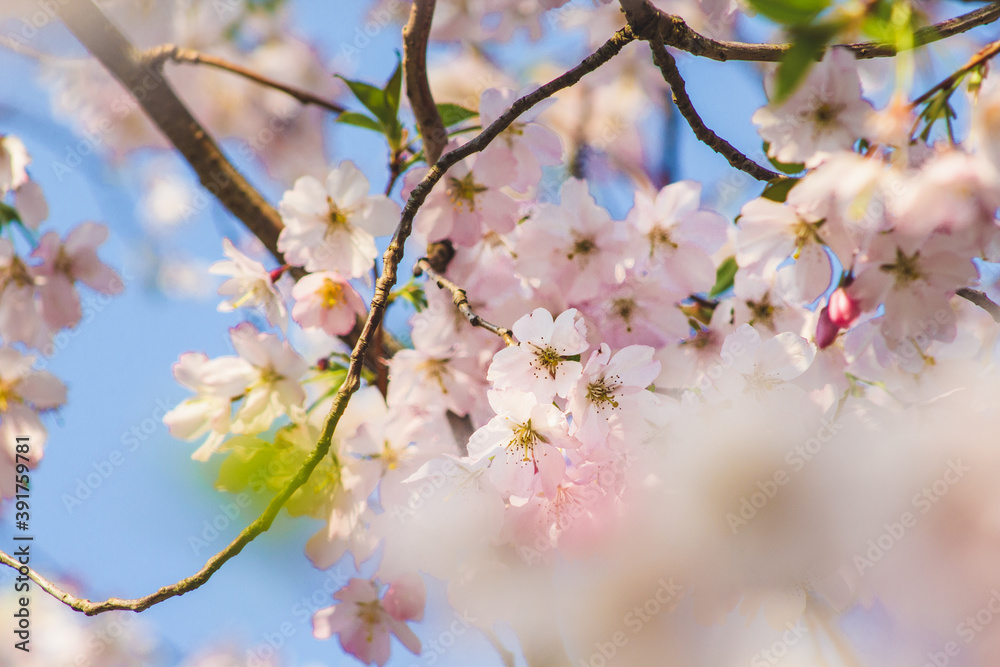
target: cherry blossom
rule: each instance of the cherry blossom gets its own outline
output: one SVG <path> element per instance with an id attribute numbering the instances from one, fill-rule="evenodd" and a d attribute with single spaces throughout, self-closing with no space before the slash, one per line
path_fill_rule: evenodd
<path id="1" fill-rule="evenodd" d="M 48 329 L 42 317 L 40 304 L 36 299 L 36 278 L 34 272 L 17 254 L 12 244 L 6 239 L 0 239 L 0 335 L 6 342 L 21 342 L 34 346 L 41 346 L 48 337 Z"/>
<path id="2" fill-rule="evenodd" d="M 826 153 L 851 147 L 857 139 L 863 136 L 868 118 L 872 111 L 871 105 L 861 98 L 861 88 L 853 53 L 845 48 L 831 48 L 826 50 L 823 60 L 811 70 L 806 80 L 789 98 L 779 105 L 769 105 L 758 110 L 753 117 L 753 122 L 759 126 L 759 134 L 770 143 L 769 155 L 784 163 L 806 163 L 810 166 L 817 164 Z"/>
<path id="3" fill-rule="evenodd" d="M 380 585 L 373 580 L 353 579 L 333 596 L 339 603 L 317 611 L 313 617 L 313 635 L 319 639 L 327 639 L 334 634 L 338 634 L 341 647 L 364 663 L 382 666 L 388 661 L 390 653 L 390 636 L 395 635 L 409 651 L 419 655 L 422 643 L 407 625 L 406 621 L 420 621 L 423 617 L 426 595 L 424 584 L 419 575 L 409 574 L 392 581 L 380 599 Z"/>
<path id="4" fill-rule="evenodd" d="M 487 379 L 491 380 L 496 388 L 516 388 L 534 392 L 541 402 L 549 400 L 555 395 L 565 397 L 570 389 L 581 375 L 583 368 L 580 361 L 571 359 L 590 348 L 586 338 L 586 328 L 575 309 L 566 310 L 554 319 L 545 308 L 539 308 L 514 323 L 512 330 L 516 338 L 520 341 L 519 345 L 506 348 L 496 353 L 487 373 Z"/>
<path id="5" fill-rule="evenodd" d="M 283 299 L 276 289 L 271 273 L 265 269 L 263 265 L 240 252 L 228 238 L 223 238 L 223 252 L 228 259 L 217 262 L 210 267 L 209 272 L 230 277 L 219 288 L 219 294 L 231 297 L 221 302 L 218 308 L 220 312 L 230 312 L 241 307 L 253 306 L 262 308 L 271 324 L 279 327 L 286 332 L 288 312 Z"/>
<path id="6" fill-rule="evenodd" d="M 344 335 L 353 329 L 359 316 L 364 316 L 367 312 L 367 306 L 350 282 L 335 272 L 326 271 L 306 275 L 298 281 L 292 291 L 292 295 L 295 300 L 291 315 L 295 321 L 305 328 L 318 328 L 333 336 Z"/>
<path id="7" fill-rule="evenodd" d="M 105 294 L 118 294 L 124 287 L 121 278 L 98 258 L 96 250 L 108 237 L 107 227 L 98 223 L 88 222 L 75 227 L 61 243 L 56 232 L 49 232 L 42 236 L 33 255 L 42 259 L 42 264 L 35 268 L 42 313 L 47 325 L 53 329 L 75 327 L 83 316 L 79 296 L 74 287 L 74 281 L 81 281 L 89 287 Z"/>
<path id="8" fill-rule="evenodd" d="M 29 179 L 26 169 L 31 160 L 26 148 L 19 138 L 13 135 L 0 135 L 0 198 L 11 190 L 17 190 L 27 183 Z"/>
<path id="9" fill-rule="evenodd" d="M 478 164 L 482 164 L 479 173 L 493 182 L 505 182 L 517 191 L 524 192 L 541 180 L 543 166 L 558 165 L 562 158 L 562 146 L 559 137 L 551 130 L 535 121 L 548 105 L 540 104 L 521 116 L 501 133 L 499 137 L 485 149 Z M 480 117 L 484 127 L 493 123 L 513 102 L 518 97 L 514 90 L 490 88 L 482 92 L 479 107 Z"/>
<path id="10" fill-rule="evenodd" d="M 307 396 L 298 379 L 308 370 L 308 365 L 291 347 L 287 341 L 281 341 L 273 334 L 259 333 L 251 323 L 243 323 L 231 329 L 232 343 L 240 357 L 253 367 L 255 376 L 248 387 L 243 403 L 236 415 L 231 430 L 236 433 L 253 434 L 267 430 L 275 419 L 283 415 L 295 416 Z"/>
<path id="11" fill-rule="evenodd" d="M 469 442 L 469 455 L 476 460 L 493 457 L 489 470 L 491 480 L 500 492 L 515 499 L 527 499 L 539 490 L 551 497 L 567 468 L 562 449 L 579 447 L 579 443 L 568 435 L 566 418 L 553 404 L 539 403 L 534 394 L 516 389 L 488 391 L 489 401 L 497 415 L 486 425 L 474 433 Z"/>
<path id="12" fill-rule="evenodd" d="M 3 345 L 0 349 L 0 434 L 3 438 L 4 450 L 13 465 L 14 458 L 14 447 L 18 436 L 30 438 L 33 445 L 42 448 L 46 439 L 46 431 L 38 416 L 39 412 L 58 408 L 66 402 L 66 388 L 56 377 L 46 371 L 33 370 L 34 357 L 24 356 L 12 348 Z M 41 457 L 38 453 L 35 462 Z"/>
<path id="13" fill-rule="evenodd" d="M 349 277 L 361 277 L 370 270 L 377 255 L 374 238 L 392 233 L 398 221 L 400 207 L 383 195 L 370 196 L 368 179 L 350 162 L 344 161 L 328 175 L 325 185 L 309 175 L 297 179 L 293 189 L 286 192 L 280 203 L 280 210 L 285 226 L 278 238 L 278 248 L 284 255 L 287 262 L 296 266 L 303 266 L 309 271 L 334 271 Z"/>

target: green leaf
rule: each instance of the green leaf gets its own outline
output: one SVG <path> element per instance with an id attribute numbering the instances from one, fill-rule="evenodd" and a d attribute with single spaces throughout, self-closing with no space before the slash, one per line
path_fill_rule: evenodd
<path id="1" fill-rule="evenodd" d="M 796 27 L 790 31 L 792 43 L 779 65 L 776 72 L 772 103 L 781 104 L 795 91 L 805 78 L 809 71 L 816 63 L 829 43 L 839 31 L 839 24 L 823 23 L 818 25 Z"/>
<path id="2" fill-rule="evenodd" d="M 446 103 L 441 104 L 437 104 L 437 109 L 442 119 L 443 124 L 446 128 L 459 123 L 465 120 L 479 116 L 478 111 L 474 111 L 456 104 Z"/>
<path id="3" fill-rule="evenodd" d="M 728 290 L 733 287 L 735 277 L 738 267 L 734 256 L 730 256 L 721 263 L 717 270 L 716 280 L 715 284 L 709 292 L 709 297 L 712 298 Z"/>
<path id="4" fill-rule="evenodd" d="M 21 219 L 16 209 L 9 205 L 2 202 L 0 202 L 0 227 L 8 223 L 13 222 L 22 223 Z"/>
<path id="5" fill-rule="evenodd" d="M 274 456 L 274 451 L 268 442 L 252 436 L 236 435 L 225 443 L 224 449 L 231 452 L 221 465 L 215 485 L 218 490 L 233 493 L 239 492 L 251 486 L 257 486 L 264 478 L 264 474 Z"/>
<path id="6" fill-rule="evenodd" d="M 336 121 L 337 122 L 372 130 L 381 134 L 384 133 L 384 129 L 379 122 L 363 114 L 355 112 L 345 112 L 340 114 Z"/>
<path id="7" fill-rule="evenodd" d="M 397 117 L 400 100 L 402 75 L 401 57 L 397 67 L 388 81 L 385 87 L 384 92 L 387 104 L 393 113 L 393 117 Z"/>
<path id="8" fill-rule="evenodd" d="M 774 179 L 768 183 L 761 195 L 761 197 L 780 203 L 786 202 L 789 191 L 798 183 L 800 179 L 792 178 L 783 178 L 781 179 Z"/>
<path id="9" fill-rule="evenodd" d="M 345 82 L 358 100 L 387 128 L 395 121 L 396 115 L 395 111 L 390 107 L 385 91 L 366 83 L 350 80 L 342 76 L 336 75 Z"/>
<path id="10" fill-rule="evenodd" d="M 771 165 L 776 169 L 782 173 L 792 175 L 799 174 L 805 170 L 805 165 L 802 163 L 787 163 L 781 162 L 769 156 L 770 143 L 764 140 L 763 145 L 763 149 Z"/>
<path id="11" fill-rule="evenodd" d="M 830 6 L 830 0 L 750 0 L 750 6 L 759 13 L 775 22 L 785 25 L 802 25 L 807 24 L 826 8 Z"/>

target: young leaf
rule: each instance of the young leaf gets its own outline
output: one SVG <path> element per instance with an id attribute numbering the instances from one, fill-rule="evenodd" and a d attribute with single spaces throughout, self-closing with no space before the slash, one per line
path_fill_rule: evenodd
<path id="1" fill-rule="evenodd" d="M 344 77 L 336 75 L 345 82 L 358 100 L 382 122 L 385 127 L 389 127 L 395 119 L 396 113 L 390 107 L 384 91 L 368 84 L 362 82 L 350 80 Z"/>
<path id="2" fill-rule="evenodd" d="M 372 130 L 381 134 L 385 131 L 378 121 L 360 113 L 354 112 L 345 112 L 340 114 L 336 121 L 337 122 Z"/>
<path id="3" fill-rule="evenodd" d="M 444 103 L 436 105 L 444 126 L 449 127 L 471 118 L 478 116 L 478 112 L 466 108 L 459 105 L 448 103 Z"/>
<path id="4" fill-rule="evenodd" d="M 721 263 L 717 270 L 716 283 L 709 292 L 708 297 L 712 298 L 728 290 L 733 286 L 735 277 L 738 267 L 734 256 L 730 256 Z"/>
<path id="5" fill-rule="evenodd" d="M 402 67 L 400 59 L 394 72 L 388 81 L 384 90 L 386 101 L 393 114 L 394 119 L 398 114 L 398 110 L 400 101 L 402 74 Z"/>
<path id="6" fill-rule="evenodd" d="M 830 5 L 830 0 L 750 0 L 751 7 L 764 16 L 777 23 L 790 26 L 807 24 L 821 12 Z"/>
<path id="7" fill-rule="evenodd" d="M 789 191 L 801 180 L 796 178 L 785 178 L 781 179 L 775 179 L 768 183 L 761 195 L 761 197 L 780 203 L 786 202 Z"/>
<path id="8" fill-rule="evenodd" d="M 792 175 L 798 174 L 805 170 L 805 165 L 802 163 L 787 163 L 781 162 L 769 156 L 770 143 L 764 140 L 763 145 L 763 150 L 768 157 L 769 163 L 782 173 Z"/>

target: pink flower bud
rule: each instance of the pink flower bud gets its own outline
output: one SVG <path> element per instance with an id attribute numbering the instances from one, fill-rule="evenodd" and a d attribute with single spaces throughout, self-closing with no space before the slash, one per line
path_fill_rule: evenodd
<path id="1" fill-rule="evenodd" d="M 829 306 L 825 306 L 820 312 L 815 338 L 815 342 L 818 348 L 824 349 L 832 344 L 836 338 L 840 328 L 832 322 L 829 313 Z"/>
<path id="2" fill-rule="evenodd" d="M 841 329 L 846 329 L 853 325 L 861 313 L 859 302 L 853 298 L 842 288 L 839 288 L 831 295 L 828 306 L 828 314 L 830 322 L 835 326 Z"/>

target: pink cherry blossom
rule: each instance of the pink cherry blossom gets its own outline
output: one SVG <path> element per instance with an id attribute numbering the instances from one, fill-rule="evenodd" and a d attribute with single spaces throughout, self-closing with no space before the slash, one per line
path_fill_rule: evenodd
<path id="1" fill-rule="evenodd" d="M 124 287 L 121 278 L 98 258 L 96 250 L 108 237 L 107 227 L 98 223 L 86 222 L 73 229 L 62 243 L 55 232 L 49 232 L 42 236 L 32 256 L 42 258 L 42 264 L 35 268 L 43 316 L 49 327 L 56 329 L 72 327 L 79 323 L 82 316 L 82 309 L 79 297 L 74 287 L 74 281 L 81 281 L 89 287 L 104 294 L 118 294 Z"/>
<path id="2" fill-rule="evenodd" d="M 549 312 L 542 307 L 514 322 L 512 330 L 520 345 L 508 347 L 496 353 L 486 376 L 498 388 L 514 388 L 534 392 L 541 401 L 547 401 L 556 395 L 564 397 L 582 373 L 582 363 L 567 358 L 581 354 L 589 348 L 586 338 L 586 328 L 575 309 L 564 311 L 554 320 Z"/>
<path id="3" fill-rule="evenodd" d="M 663 188 L 653 197 L 642 191 L 636 192 L 635 205 L 627 219 L 637 233 L 632 240 L 632 253 L 641 266 L 647 266 L 658 270 L 657 278 L 663 281 L 669 289 L 688 294 L 708 291 L 714 285 L 716 269 L 710 255 L 719 249 L 725 241 L 729 224 L 719 213 L 700 208 L 701 185 L 692 181 L 679 181 Z"/>
<path id="4" fill-rule="evenodd" d="M 232 343 L 239 356 L 254 367 L 255 377 L 251 383 L 232 425 L 232 432 L 252 435 L 267 430 L 275 419 L 283 415 L 295 416 L 305 400 L 306 394 L 298 380 L 308 369 L 308 364 L 291 347 L 287 341 L 282 341 L 273 334 L 260 333 L 252 324 L 245 322 L 231 329 Z"/>
<path id="5" fill-rule="evenodd" d="M 13 467 L 15 460 L 17 437 L 29 437 L 32 444 L 33 464 L 40 460 L 47 433 L 39 418 L 39 412 L 56 409 L 66 403 L 66 388 L 56 377 L 46 371 L 34 371 L 35 357 L 26 356 L 7 346 L 1 346 L 0 351 L 0 434 L 2 450 L 6 457 L 0 457 L 3 462 Z M 5 493 L 9 489 L 6 479 L 2 486 Z M 4 469 L 5 474 L 11 471 Z M 12 472 L 7 478 L 13 477 Z"/>
<path id="6" fill-rule="evenodd" d="M 36 278 L 33 271 L 17 254 L 13 245 L 6 239 L 0 239 L 0 336 L 7 342 L 22 342 L 33 347 L 41 347 L 49 340 L 50 334 L 41 314 L 41 303 L 36 298 Z"/>
<path id="7" fill-rule="evenodd" d="M 460 246 L 471 247 L 478 243 L 487 232 L 506 234 L 514 229 L 518 216 L 518 205 L 513 199 L 499 189 L 506 184 L 503 180 L 494 180 L 492 172 L 482 173 L 477 166 L 486 158 L 480 157 L 471 166 L 468 160 L 462 161 L 451 168 L 439 184 L 430 193 L 414 220 L 414 230 L 430 242 L 447 238 Z M 407 174 L 403 195 L 407 196 L 426 173 L 427 169 L 416 169 Z"/>
<path id="8" fill-rule="evenodd" d="M 547 105 L 539 104 L 520 117 L 503 131 L 483 152 L 478 163 L 480 173 L 493 182 L 505 182 L 519 192 L 524 192 L 541 181 L 542 167 L 559 164 L 562 157 L 562 143 L 554 132 L 535 121 Z M 482 125 L 486 127 L 493 123 L 503 112 L 507 110 L 518 96 L 514 90 L 490 88 L 482 92 L 479 108 Z"/>
<path id="9" fill-rule="evenodd" d="M 260 263 L 251 259 L 237 249 L 228 238 L 223 238 L 223 251 L 228 260 L 216 262 L 209 268 L 211 274 L 230 276 L 219 288 L 219 294 L 231 297 L 221 302 L 218 308 L 220 312 L 231 312 L 240 307 L 255 306 L 263 309 L 268 320 L 272 325 L 280 327 L 282 331 L 286 331 L 288 313 L 282 296 L 278 293 L 270 272 Z"/>
<path id="10" fill-rule="evenodd" d="M 529 276 L 532 284 L 543 291 L 552 290 L 571 303 L 592 298 L 600 294 L 603 289 L 616 283 L 616 266 L 624 262 L 626 243 L 623 225 L 613 223 L 607 211 L 598 205 L 589 192 L 585 181 L 570 178 L 563 185 L 560 192 L 560 205 L 544 204 L 526 221 L 519 226 L 520 235 L 516 243 L 516 268 L 522 275 Z"/>
<path id="11" fill-rule="evenodd" d="M 813 67 L 806 79 L 789 98 L 779 105 L 769 105 L 761 108 L 753 115 L 753 122 L 758 125 L 761 137 L 770 143 L 769 154 L 781 162 L 817 164 L 825 153 L 849 148 L 863 135 L 868 118 L 872 111 L 871 105 L 861 98 L 861 88 L 853 53 L 845 48 L 829 48 L 820 64 Z"/>
<path id="12" fill-rule="evenodd" d="M 309 271 L 334 271 L 353 278 L 363 276 L 370 270 L 377 255 L 374 237 L 390 234 L 398 223 L 399 207 L 384 195 L 370 196 L 368 179 L 350 162 L 344 161 L 328 175 L 325 185 L 311 176 L 303 176 L 296 181 L 293 189 L 286 192 L 280 203 L 280 212 L 285 225 L 279 236 L 278 247 L 289 264 L 303 266 Z"/>
<path id="13" fill-rule="evenodd" d="M 350 332 L 354 327 L 358 317 L 366 315 L 367 309 L 364 301 L 347 279 L 334 272 L 327 271 L 306 275 L 297 282 L 292 292 L 295 303 L 292 310 L 292 318 L 306 329 L 321 329 L 332 336 L 339 336 Z"/>
<path id="14" fill-rule="evenodd" d="M 339 603 L 316 612 L 313 617 L 313 635 L 319 639 L 327 639 L 337 633 L 342 648 L 366 664 L 384 665 L 390 657 L 390 636 L 395 635 L 409 651 L 419 655 L 422 643 L 405 622 L 422 620 L 426 597 L 425 587 L 419 575 L 409 573 L 392 581 L 380 600 L 380 585 L 375 581 L 355 578 L 333 596 Z"/>
<path id="15" fill-rule="evenodd" d="M 653 360 L 654 347 L 636 345 L 625 347 L 612 356 L 610 347 L 603 343 L 600 349 L 591 355 L 580 379 L 568 395 L 568 409 L 573 415 L 572 433 L 585 444 L 599 442 L 606 438 L 611 428 L 610 421 L 621 423 L 635 423 L 642 420 L 642 410 L 650 406 L 641 400 L 644 393 L 653 398 L 646 390 L 660 372 L 660 363 Z"/>
<path id="16" fill-rule="evenodd" d="M 489 471 L 491 481 L 501 493 L 516 499 L 528 499 L 539 489 L 551 497 L 565 472 L 566 463 L 561 449 L 578 447 L 579 443 L 568 435 L 566 418 L 552 403 L 540 403 L 534 394 L 516 389 L 489 390 L 489 401 L 497 416 L 473 434 L 469 442 L 469 455 L 476 460 L 493 456 Z"/>

